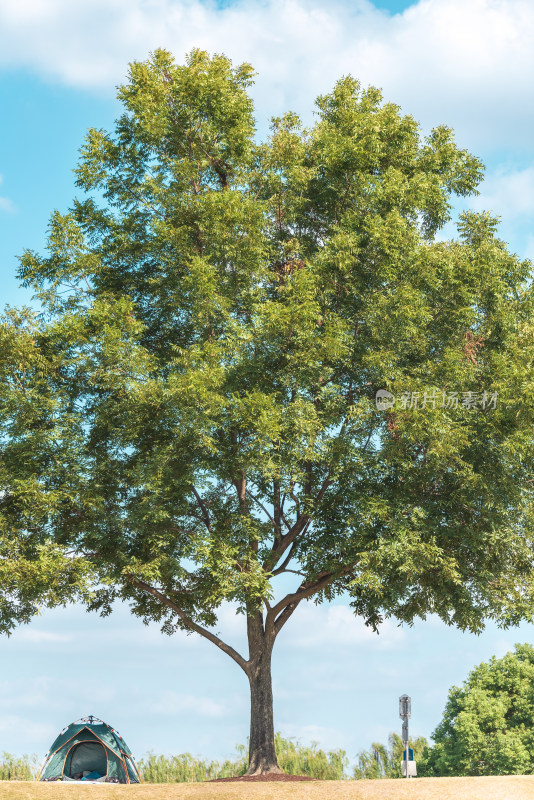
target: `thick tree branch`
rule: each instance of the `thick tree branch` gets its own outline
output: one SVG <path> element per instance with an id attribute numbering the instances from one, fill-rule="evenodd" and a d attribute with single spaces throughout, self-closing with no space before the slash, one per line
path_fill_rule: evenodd
<path id="1" fill-rule="evenodd" d="M 327 585 L 344 574 L 351 571 L 358 562 L 348 565 L 339 571 L 332 571 L 321 573 L 317 576 L 316 580 L 309 584 L 303 583 L 296 592 L 289 594 L 271 608 L 267 615 L 265 624 L 267 628 L 272 629 L 276 635 L 301 601 L 324 589 Z"/>
<path id="2" fill-rule="evenodd" d="M 248 674 L 248 661 L 243 658 L 237 651 L 214 634 L 196 623 L 175 603 L 157 589 L 137 578 L 131 577 L 129 580 L 133 585 L 156 598 L 163 604 L 174 611 L 189 629 L 199 634 L 213 643 L 229 656 Z"/>
<path id="3" fill-rule="evenodd" d="M 286 567 L 290 562 L 294 554 L 296 547 L 296 542 L 294 541 L 291 546 L 288 554 L 283 563 L 278 567 L 272 571 L 272 575 L 274 576 L 286 571 Z"/>
<path id="4" fill-rule="evenodd" d="M 274 527 L 274 534 L 275 540 L 279 540 L 282 535 L 281 525 L 282 515 L 281 507 L 280 484 L 278 480 L 273 481 L 273 499 L 274 517 L 273 521 Z"/>
<path id="5" fill-rule="evenodd" d="M 247 489 L 246 490 L 246 495 L 249 497 L 261 508 L 272 523 L 275 524 L 273 517 L 268 511 L 262 503 Z"/>
<path id="6" fill-rule="evenodd" d="M 365 444 L 363 448 L 363 453 L 366 449 L 370 442 L 375 429 L 373 428 L 372 428 L 369 434 Z"/>
<path id="7" fill-rule="evenodd" d="M 310 596 L 325 587 L 332 579 L 335 573 L 330 571 L 324 573 L 320 573 L 314 581 L 308 584 L 304 583 L 298 588 L 296 592 L 287 595 L 272 607 L 271 612 L 273 619 L 288 605 L 293 602 L 302 600 Z"/>
<path id="8" fill-rule="evenodd" d="M 263 569 L 266 570 L 273 566 L 299 535 L 305 533 L 312 520 L 311 516 L 307 514 L 303 514 L 297 518 L 296 522 L 285 535 L 275 542 L 268 557 L 263 564 Z M 331 470 L 329 470 L 327 476 L 323 482 L 314 502 L 314 506 L 321 502 L 325 493 L 332 482 L 331 477 Z"/>
<path id="9" fill-rule="evenodd" d="M 304 494 L 307 499 L 309 498 L 311 494 L 313 474 L 312 476 L 312 464 L 308 461 L 305 465 L 305 473 L 304 490 Z"/>
<path id="10" fill-rule="evenodd" d="M 262 565 L 264 570 L 270 570 L 283 554 L 286 550 L 301 533 L 303 533 L 311 521 L 311 518 L 307 515 L 302 515 L 287 533 L 275 542 L 267 558 Z"/>
<path id="11" fill-rule="evenodd" d="M 289 604 L 279 615 L 273 624 L 274 630 L 274 636 L 276 637 L 282 628 L 299 605 L 300 600 Z"/>
<path id="12" fill-rule="evenodd" d="M 315 500 L 315 505 L 321 502 L 323 498 L 325 493 L 333 481 L 331 479 L 332 470 L 329 470 L 326 478 L 323 483 L 319 492 Z"/>
<path id="13" fill-rule="evenodd" d="M 242 472 L 233 482 L 238 496 L 239 505 L 243 511 L 248 511 L 248 505 L 246 501 L 246 496 L 247 492 L 246 485 L 246 478 Z"/>
<path id="14" fill-rule="evenodd" d="M 202 518 L 205 524 L 208 531 L 211 531 L 211 523 L 209 514 L 206 506 L 204 502 L 194 486 L 192 486 L 192 491 L 196 499 L 202 514 Z"/>
<path id="15" fill-rule="evenodd" d="M 237 474 L 232 476 L 232 482 L 236 490 L 241 514 L 243 516 L 249 515 L 250 511 L 247 499 L 247 495 L 251 496 L 247 489 L 247 479 L 244 471 L 240 470 Z M 237 459 L 238 445 L 238 431 L 234 428 L 231 432 L 231 439 L 234 455 Z M 256 555 L 258 551 L 258 541 L 252 537 L 248 540 L 251 551 Z"/>
<path id="16" fill-rule="evenodd" d="M 299 498 L 295 496 L 293 491 L 295 483 L 291 483 L 290 490 L 288 494 L 295 504 L 295 508 L 297 521 L 300 519 L 301 515 L 300 507 L 300 503 Z"/>

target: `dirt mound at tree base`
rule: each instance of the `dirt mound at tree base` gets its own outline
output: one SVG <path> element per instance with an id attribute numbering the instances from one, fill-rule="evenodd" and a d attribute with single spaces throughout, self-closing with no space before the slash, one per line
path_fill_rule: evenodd
<path id="1" fill-rule="evenodd" d="M 256 781 L 262 782 L 265 781 L 313 781 L 318 780 L 307 776 L 278 773 L 273 773 L 271 774 L 247 775 L 235 777 L 214 779 L 206 782 L 233 782 Z"/>

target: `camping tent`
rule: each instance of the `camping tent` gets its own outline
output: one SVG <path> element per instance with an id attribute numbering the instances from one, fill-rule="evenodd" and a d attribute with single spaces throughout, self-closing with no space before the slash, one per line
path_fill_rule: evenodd
<path id="1" fill-rule="evenodd" d="M 118 732 L 98 718 L 90 716 L 79 719 L 62 730 L 47 753 L 39 774 L 39 780 L 44 781 L 62 780 L 67 781 L 78 780 L 103 782 L 140 783 L 139 771 L 130 750 Z"/>

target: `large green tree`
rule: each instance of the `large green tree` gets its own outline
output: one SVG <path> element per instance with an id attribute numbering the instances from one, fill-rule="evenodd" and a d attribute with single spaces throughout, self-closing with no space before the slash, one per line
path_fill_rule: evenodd
<path id="1" fill-rule="evenodd" d="M 496 234 L 496 220 L 487 214 L 463 213 L 455 241 L 435 240 L 451 213 L 451 195 L 472 195 L 483 174 L 481 162 L 456 146 L 450 128 L 437 127 L 423 140 L 415 120 L 351 77 L 341 78 L 331 93 L 317 99 L 317 122 L 307 131 L 293 112 L 274 120 L 268 141 L 257 143 L 251 98 L 252 67 L 194 50 L 182 67 L 160 49 L 145 63 L 133 63 L 119 97 L 125 107 L 113 134 L 91 129 L 81 150 L 76 182 L 87 194 L 65 214 L 52 213 L 47 256 L 25 252 L 19 273 L 25 285 L 34 287 L 45 311 L 39 316 L 11 310 L 1 327 L 1 482 L 2 544 L 11 563 L 27 563 L 33 552 L 57 553 L 65 594 L 81 592 L 90 606 L 107 614 L 121 597 L 141 619 L 160 621 L 167 634 L 179 628 L 199 633 L 232 658 L 246 674 L 251 690 L 250 773 L 276 771 L 270 659 L 277 636 L 303 600 L 324 601 L 344 593 L 357 616 L 376 629 L 387 616 L 408 623 L 431 612 L 462 629 L 479 631 L 488 617 L 506 624 L 533 617 L 532 505 L 532 315 L 531 264 L 509 253 Z M 239 653 L 213 632 L 221 602 L 235 602 L 246 626 L 249 654 Z M 374 402 L 377 390 L 389 390 L 397 400 L 383 411 Z M 279 576 L 295 579 L 293 589 L 279 593 Z M 33 583 L 28 578 L 20 589 L 22 603 Z"/>
<path id="2" fill-rule="evenodd" d="M 424 775 L 481 775 L 532 774 L 534 770 L 534 646 L 527 644 L 517 644 L 514 651 L 497 660 L 495 656 L 487 663 L 482 663 L 471 672 L 462 686 L 451 688 L 442 720 L 432 736 L 436 744 L 425 754 Z"/>

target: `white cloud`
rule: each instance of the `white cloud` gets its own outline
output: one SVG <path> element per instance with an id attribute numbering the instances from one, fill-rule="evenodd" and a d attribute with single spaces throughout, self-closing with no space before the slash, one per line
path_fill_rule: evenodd
<path id="1" fill-rule="evenodd" d="M 526 241 L 526 246 L 524 252 L 524 257 L 534 262 L 534 234 L 528 234 Z"/>
<path id="2" fill-rule="evenodd" d="M 534 5 L 528 0 L 422 0 L 401 14 L 389 15 L 365 0 L 329 3 L 300 0 L 243 0 L 221 9 L 215 3 L 196 0 L 88 0 L 82 4 L 65 0 L 0 0 L 0 65 L 30 68 L 69 85 L 106 90 L 124 80 L 127 62 L 145 58 L 152 49 L 166 46 L 182 63 L 184 54 L 195 46 L 229 55 L 235 62 L 250 61 L 260 73 L 254 91 L 259 116 L 264 120 L 290 107 L 311 119 L 314 96 L 330 89 L 337 78 L 349 72 L 363 81 L 383 88 L 386 99 L 399 103 L 427 128 L 444 122 L 454 127 L 463 146 L 494 147 L 501 145 L 528 147 L 534 115 L 534 104 L 529 100 L 534 72 Z"/>
<path id="3" fill-rule="evenodd" d="M 514 632 L 512 635 L 507 637 L 503 636 L 497 639 L 496 640 L 493 645 L 493 655 L 498 659 L 502 658 L 509 653 L 513 653 L 515 649 L 515 645 L 524 641 Z"/>
<path id="4" fill-rule="evenodd" d="M 76 675 L 69 674 L 68 676 L 63 675 L 59 678 L 45 675 L 36 676 L 31 679 L 17 678 L 0 682 L 0 708 L 12 708 L 18 711 L 23 708 L 57 710 L 58 706 L 58 699 L 61 698 L 60 704 L 68 707 L 71 702 L 79 705 L 81 696 L 85 701 L 89 698 L 98 698 L 99 703 L 109 702 L 115 695 L 115 687 L 107 685 L 103 680 L 90 678 L 80 681 Z"/>
<path id="5" fill-rule="evenodd" d="M 499 215 L 504 219 L 513 218 L 518 220 L 522 217 L 534 215 L 534 166 L 519 170 L 511 170 L 501 167 L 491 173 L 479 187 L 480 196 L 470 199 L 470 206 L 476 210 L 490 210 Z"/>
<path id="6" fill-rule="evenodd" d="M 13 681 L 5 680 L 0 682 L 0 704 L 4 711 L 7 708 L 13 708 L 17 710 L 30 708 L 35 709 L 45 706 L 49 703 L 50 691 L 52 685 L 50 679 L 45 676 L 40 676 L 28 681 L 24 681 L 19 679 Z"/>
<path id="7" fill-rule="evenodd" d="M 468 208 L 477 211 L 488 211 L 500 219 L 496 235 L 507 244 L 509 250 L 516 253 L 520 258 L 534 260 L 534 237 L 532 233 L 531 220 L 534 214 L 534 167 L 530 166 L 520 168 L 501 164 L 487 171 L 484 181 L 479 186 L 480 195 L 475 197 L 458 198 L 455 203 L 454 220 L 460 211 Z M 457 238 L 458 234 L 455 223 L 451 222 L 440 232 L 439 239 Z"/>
<path id="8" fill-rule="evenodd" d="M 14 206 L 11 200 L 7 197 L 1 197 L 0 195 L 0 210 L 3 211 L 10 212 L 14 211 Z"/>
<path id="9" fill-rule="evenodd" d="M 333 727 L 306 724 L 302 725 L 297 725 L 281 722 L 278 727 L 283 737 L 288 738 L 295 739 L 305 746 L 309 746 L 314 742 L 319 743 L 320 748 L 325 750 L 336 749 L 343 746 L 347 737 L 346 732 Z"/>
<path id="10" fill-rule="evenodd" d="M 458 238 L 457 221 L 460 212 L 469 209 L 476 211 L 488 211 L 500 219 L 496 235 L 506 243 L 510 252 L 515 253 L 522 259 L 534 260 L 534 239 L 531 222 L 534 212 L 534 166 L 519 167 L 497 163 L 487 170 L 483 181 L 478 187 L 480 194 L 466 198 L 453 198 L 452 220 L 441 229 L 435 238 L 440 241 Z"/>
<path id="11" fill-rule="evenodd" d="M 15 210 L 12 202 L 9 198 L 0 196 L 0 211 L 11 212 Z M 4 183 L 3 182 L 3 175 L 0 174 L 0 184 Z"/>
<path id="12" fill-rule="evenodd" d="M 0 718 L 0 734 L 9 734 L 10 738 L 15 737 L 22 737 L 31 747 L 36 742 L 46 741 L 51 743 L 58 732 L 51 725 L 44 723 L 40 723 L 22 716 L 16 715 L 2 715 Z"/>
<path id="13" fill-rule="evenodd" d="M 211 718 L 216 718 L 223 717 L 226 712 L 225 707 L 221 704 L 214 701 L 208 697 L 197 696 L 190 694 L 184 694 L 171 691 L 162 694 L 159 700 L 150 704 L 151 711 L 161 714 L 177 715 L 186 713 L 198 716 L 198 715 Z"/>
<path id="14" fill-rule="evenodd" d="M 364 644 L 366 648 L 389 649 L 401 646 L 405 639 L 406 631 L 395 623 L 386 619 L 380 627 L 379 634 L 373 632 L 372 628 L 366 626 L 360 618 L 356 617 L 349 606 L 341 605 L 331 605 L 317 606 L 313 603 L 301 604 L 280 635 L 285 646 L 300 648 L 316 648 L 321 651 L 340 646 L 351 646 Z"/>
<path id="15" fill-rule="evenodd" d="M 73 641 L 73 636 L 47 631 L 42 631 L 31 628 L 19 629 L 15 634 L 20 641 L 32 644 L 44 644 L 69 643 Z"/>

